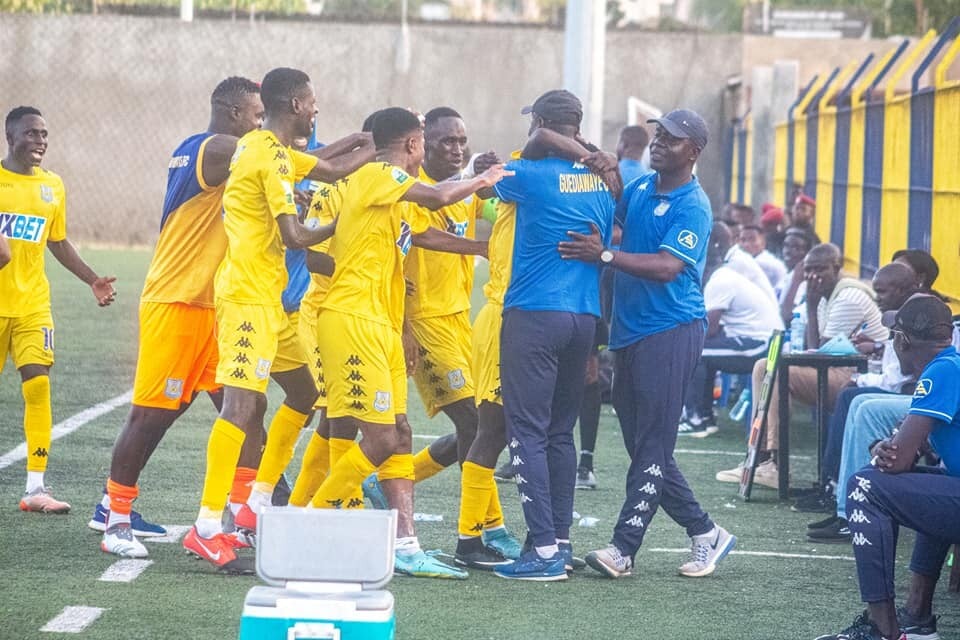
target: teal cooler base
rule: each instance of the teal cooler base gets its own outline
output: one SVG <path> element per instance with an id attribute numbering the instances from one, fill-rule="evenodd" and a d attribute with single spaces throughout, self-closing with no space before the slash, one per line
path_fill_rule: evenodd
<path id="1" fill-rule="evenodd" d="M 240 640 L 393 640 L 395 635 L 395 619 L 392 594 L 385 591 L 375 591 L 317 594 L 270 587 L 255 587 L 247 594 L 240 626 Z"/>

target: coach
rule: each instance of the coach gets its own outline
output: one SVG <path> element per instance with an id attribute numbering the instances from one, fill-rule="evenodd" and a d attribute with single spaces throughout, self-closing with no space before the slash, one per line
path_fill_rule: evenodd
<path id="1" fill-rule="evenodd" d="M 570 240 L 558 244 L 562 258 L 604 264 L 615 269 L 613 313 L 610 346 L 616 353 L 613 400 L 631 462 L 626 481 L 626 497 L 609 547 L 589 553 L 585 559 L 594 569 L 611 578 L 629 575 L 646 531 L 661 504 L 668 515 L 684 528 L 693 541 L 691 559 L 680 567 L 680 574 L 693 577 L 708 575 L 735 544 L 736 538 L 712 522 L 694 497 L 673 456 L 684 395 L 702 351 L 705 332 L 705 311 L 701 283 L 713 217 L 708 200 L 692 170 L 708 139 L 707 125 L 696 112 L 680 109 L 650 122 L 658 125 L 650 147 L 651 172 L 627 184 L 615 212 L 615 222 L 622 227 L 622 243 L 616 252 L 605 247 L 597 230 L 589 235 L 569 231 Z"/>
<path id="2" fill-rule="evenodd" d="M 500 577 L 533 580 L 565 580 L 567 556 L 572 555 L 569 540 L 576 472 L 576 453 L 572 434 L 581 404 L 587 359 L 593 345 L 596 318 L 600 316 L 598 263 L 564 262 L 555 249 L 569 228 L 589 233 L 592 227 L 606 241 L 612 232 L 614 201 L 605 183 L 585 165 L 552 156 L 538 160 L 519 159 L 506 165 L 514 173 L 493 187 L 503 201 L 516 203 L 516 225 L 511 280 L 505 296 L 501 338 L 501 380 L 509 450 L 532 548 L 512 564 L 494 570 Z M 571 92 L 556 90 L 547 92 L 522 112 L 531 114 L 531 139 L 543 128 L 573 140 L 578 134 L 583 111 L 579 100 Z"/>

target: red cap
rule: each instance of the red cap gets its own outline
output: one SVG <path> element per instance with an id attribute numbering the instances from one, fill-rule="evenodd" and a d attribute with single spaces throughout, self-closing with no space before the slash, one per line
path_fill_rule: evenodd
<path id="1" fill-rule="evenodd" d="M 815 207 L 817 202 L 811 197 L 805 194 L 800 193 L 796 198 L 796 203 L 803 203 L 808 204 Z"/>
<path id="2" fill-rule="evenodd" d="M 763 224 L 771 224 L 783 222 L 785 217 L 782 209 L 772 204 L 770 205 L 764 205 L 762 214 L 759 221 Z"/>

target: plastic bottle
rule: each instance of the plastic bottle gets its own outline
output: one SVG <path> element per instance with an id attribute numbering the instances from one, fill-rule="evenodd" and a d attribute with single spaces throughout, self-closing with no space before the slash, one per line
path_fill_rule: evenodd
<path id="1" fill-rule="evenodd" d="M 750 386 L 744 388 L 734 406 L 731 410 L 729 415 L 731 420 L 738 422 L 744 419 L 748 407 L 751 403 L 752 393 Z"/>
<path id="2" fill-rule="evenodd" d="M 799 312 L 794 312 L 790 325 L 790 332 L 791 336 L 790 343 L 792 353 L 797 353 L 805 351 L 806 325 L 806 321 Z"/>

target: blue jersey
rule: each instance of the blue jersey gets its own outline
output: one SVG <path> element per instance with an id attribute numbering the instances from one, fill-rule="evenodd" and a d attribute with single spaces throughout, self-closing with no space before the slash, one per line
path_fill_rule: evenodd
<path id="1" fill-rule="evenodd" d="M 646 174 L 650 171 L 641 161 L 628 158 L 623 158 L 618 162 L 623 185 L 625 186 L 637 178 Z"/>
<path id="2" fill-rule="evenodd" d="M 557 158 L 550 158 L 534 161 L 522 159 L 509 162 L 506 169 L 516 172 L 493 187 L 500 200 L 516 203 L 516 225 L 511 277 L 503 307 L 534 311 L 559 311 L 600 315 L 598 265 L 574 260 L 561 260 L 557 243 L 568 239 L 567 230 L 591 234 L 591 222 L 599 228 L 605 245 L 611 237 L 614 202 L 606 186 L 599 177 L 580 164 Z"/>
<path id="3" fill-rule="evenodd" d="M 620 248 L 623 252 L 653 254 L 664 250 L 684 261 L 685 267 L 672 282 L 664 283 L 636 277 L 617 271 L 614 278 L 613 315 L 610 344 L 611 349 L 625 348 L 643 338 L 706 317 L 701 284 L 712 225 L 712 213 L 708 199 L 696 178 L 669 193 L 657 193 L 657 174 L 653 172 L 636 179 L 626 187 L 616 210 L 616 221 L 624 228 Z"/>
<path id="4" fill-rule="evenodd" d="M 943 461 L 949 475 L 960 476 L 960 356 L 954 347 L 950 346 L 939 353 L 924 369 L 919 377 L 908 413 L 932 418 L 936 421 L 935 426 L 929 437 L 930 442 Z"/>
<path id="5" fill-rule="evenodd" d="M 290 313 L 299 310 L 302 299 L 310 283 L 311 277 L 306 265 L 306 249 L 300 250 L 287 248 L 285 252 L 285 265 L 288 277 L 287 285 L 281 296 L 284 311 Z M 296 185 L 296 189 L 303 191 L 316 191 L 316 185 L 310 179 L 305 179 Z M 311 150 L 325 146 L 315 140 L 316 131 L 312 135 L 307 148 Z M 298 206 L 298 212 L 302 213 Z"/>

